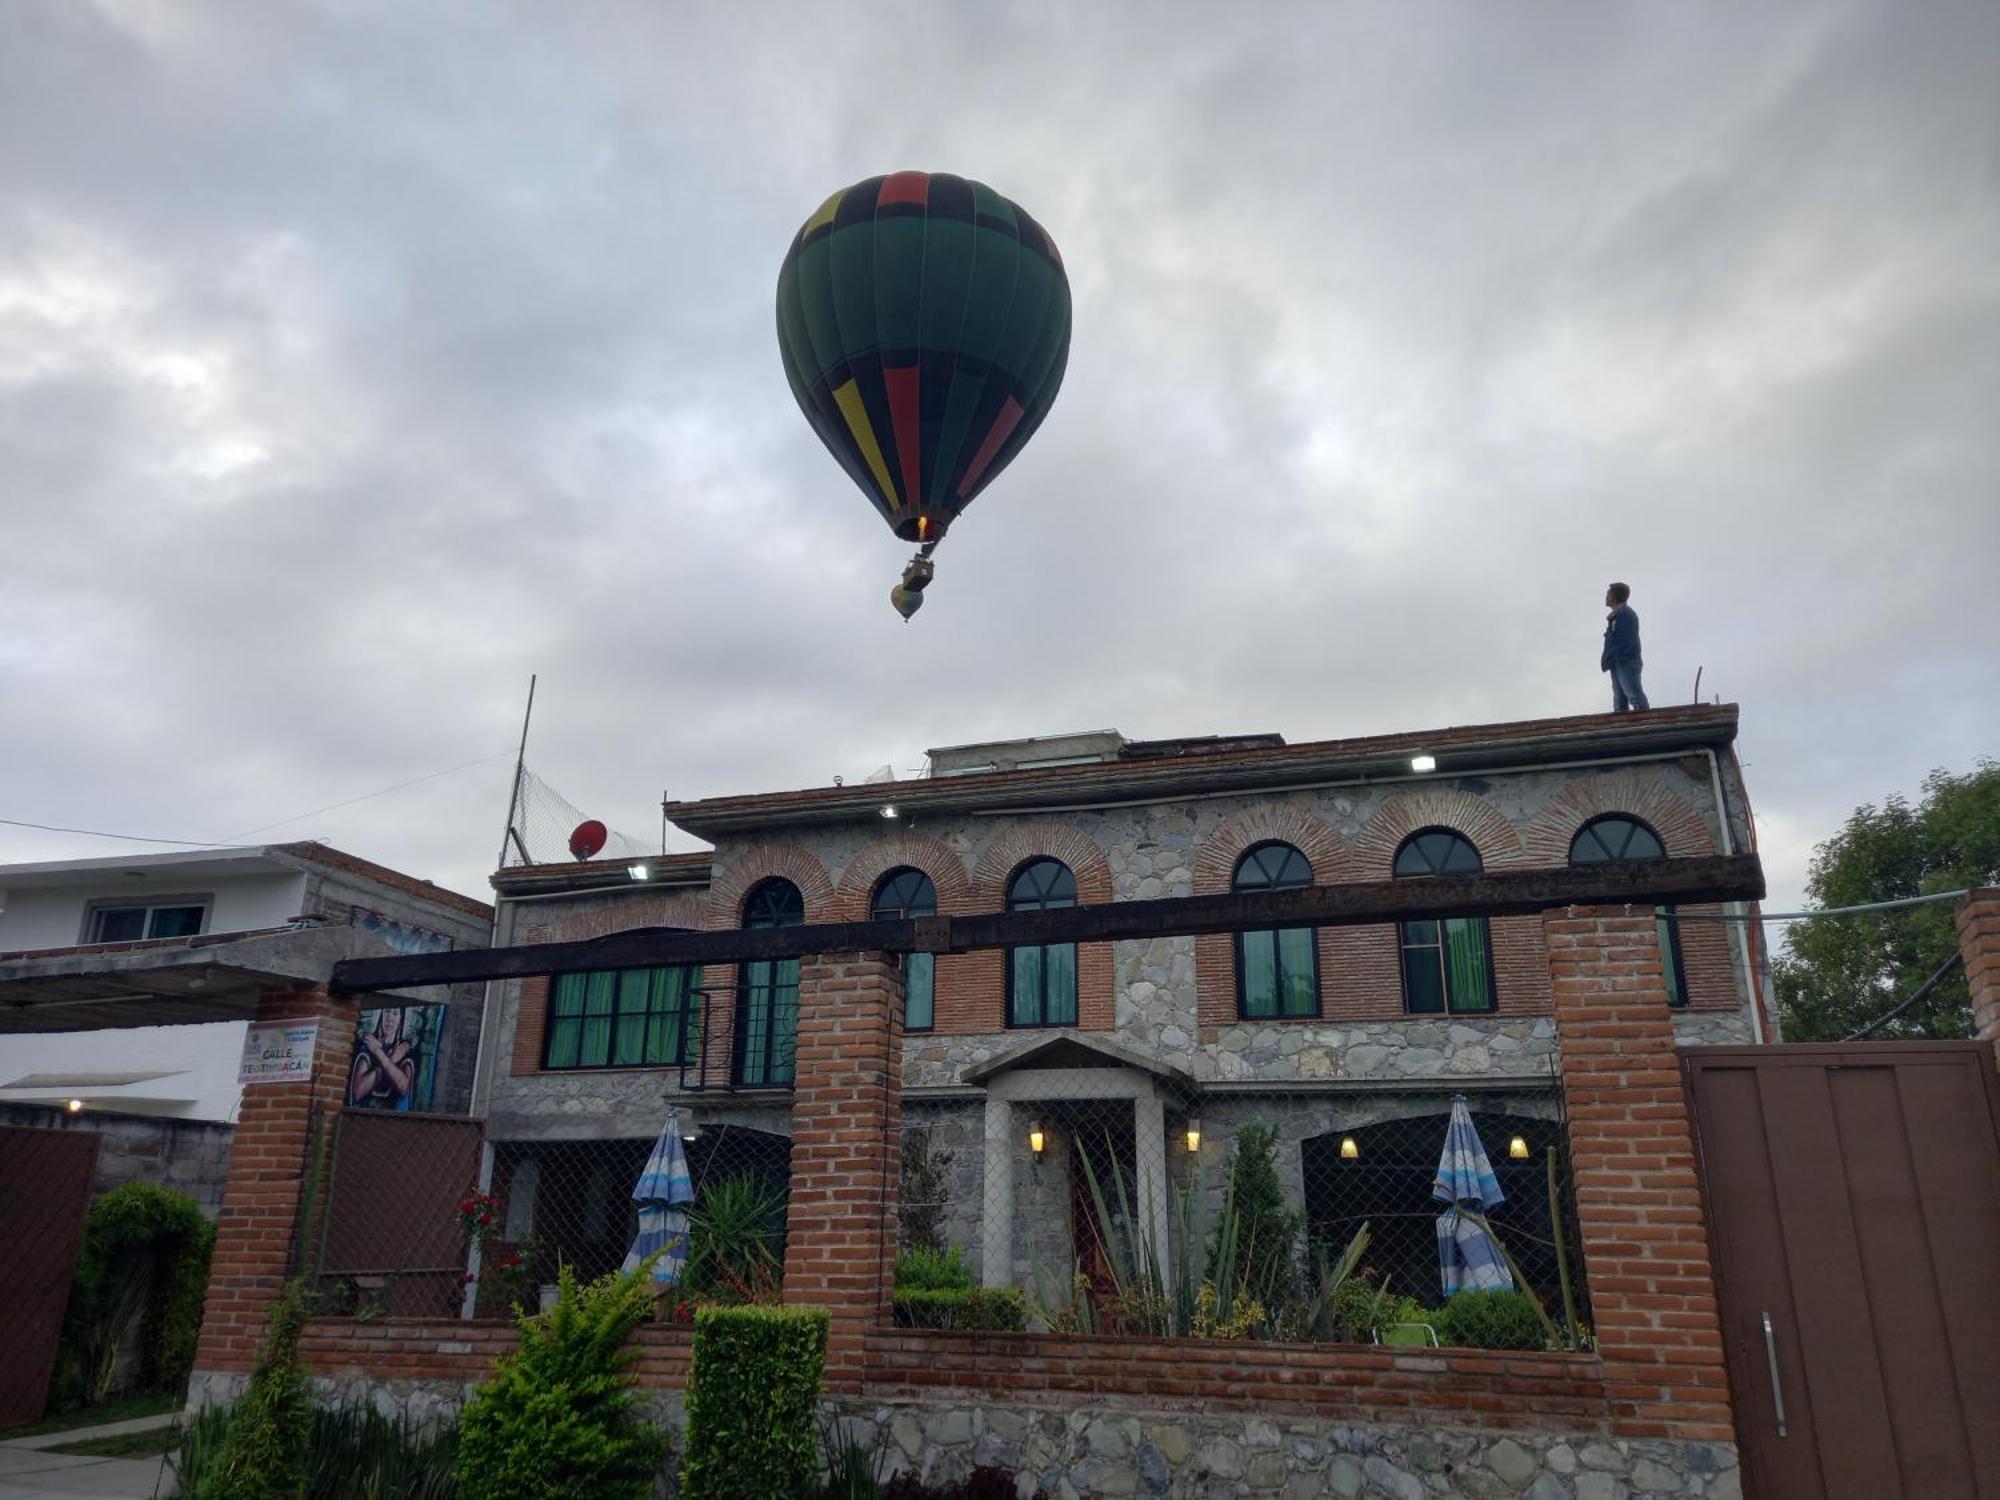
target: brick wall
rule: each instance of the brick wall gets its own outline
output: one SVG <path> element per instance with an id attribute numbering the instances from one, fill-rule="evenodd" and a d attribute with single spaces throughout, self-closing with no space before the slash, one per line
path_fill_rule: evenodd
<path id="1" fill-rule="evenodd" d="M 1615 1430 L 1625 1436 L 1727 1439 L 1733 1436 L 1718 1310 L 1686 1097 L 1677 1062 L 1653 915 L 1624 908 L 1578 908 L 1545 916 L 1579 1224 Z"/>
<path id="2" fill-rule="evenodd" d="M 312 1077 L 308 1082 L 255 1084 L 246 1086 L 234 1137 L 195 1366 L 200 1371 L 245 1372 L 254 1365 L 269 1308 L 291 1269 L 293 1228 L 297 1220 L 315 1113 L 322 1141 L 330 1134 L 344 1095 L 356 1013 L 353 1001 L 330 998 L 322 987 L 267 992 L 259 1002 L 257 1021 L 319 1022 Z"/>
<path id="3" fill-rule="evenodd" d="M 1996 1065 L 2000 1065 L 2000 888 L 1987 887 L 1972 891 L 1957 903 L 1956 918 L 1965 975 L 1972 1001 L 1974 1037 L 1995 1047 Z"/>

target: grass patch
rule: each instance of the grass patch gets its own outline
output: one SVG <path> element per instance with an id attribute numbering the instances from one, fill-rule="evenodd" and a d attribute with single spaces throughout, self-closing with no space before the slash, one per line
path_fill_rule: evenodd
<path id="1" fill-rule="evenodd" d="M 94 1406 L 74 1409 L 51 1415 L 37 1423 L 0 1429 L 0 1440 L 4 1440 L 88 1428 L 177 1410 L 182 1402 L 178 1394 L 156 1392 L 109 1400 Z"/>
<path id="2" fill-rule="evenodd" d="M 144 1431 L 61 1444 L 41 1451 L 63 1454 L 113 1458 L 138 1458 L 160 1456 L 176 1448 L 180 1438 L 179 1429 L 172 1424 Z"/>

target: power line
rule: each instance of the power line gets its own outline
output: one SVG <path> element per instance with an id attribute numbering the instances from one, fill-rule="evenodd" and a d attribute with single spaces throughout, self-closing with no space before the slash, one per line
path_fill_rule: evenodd
<path id="1" fill-rule="evenodd" d="M 346 807 L 493 761 L 514 753 L 510 748 L 444 769 L 386 787 L 292 817 L 263 825 L 231 836 L 230 842 Z"/>
<path id="2" fill-rule="evenodd" d="M 1854 1041 L 1864 1039 L 1903 1015 L 1923 1000 L 1956 968 L 1963 962 L 1963 954 L 1954 952 L 1913 994 L 1890 1010 L 1844 1037 L 1842 1041 Z"/>
<path id="3" fill-rule="evenodd" d="M 1678 912 L 1675 919 L 1682 922 L 1699 921 L 1729 921 L 1766 923 L 1803 921 L 1823 917 L 1903 908 L 1957 899 L 1969 893 L 1967 888 L 1907 898 L 1806 911 L 1779 913 L 1704 913 Z"/>
<path id="4" fill-rule="evenodd" d="M 54 825 L 4 818 L 0 818 L 0 825 L 132 842 L 206 848 L 216 847 L 214 841 L 194 841 L 136 836 L 79 828 Z"/>

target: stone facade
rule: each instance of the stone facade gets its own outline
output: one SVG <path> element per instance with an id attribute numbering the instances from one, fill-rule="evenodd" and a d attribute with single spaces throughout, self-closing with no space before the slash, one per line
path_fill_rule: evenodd
<path id="1" fill-rule="evenodd" d="M 93 1199 L 134 1180 L 148 1181 L 188 1194 L 211 1221 L 219 1216 L 228 1173 L 233 1126 L 218 1122 L 145 1115 L 125 1115 L 97 1109 L 74 1115 L 65 1110 L 38 1106 L 0 1105 L 0 1124 L 87 1131 L 100 1137 L 100 1149 L 92 1193 Z"/>

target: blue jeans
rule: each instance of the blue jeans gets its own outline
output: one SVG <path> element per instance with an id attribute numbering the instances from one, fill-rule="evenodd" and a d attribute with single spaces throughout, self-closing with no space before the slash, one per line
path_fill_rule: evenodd
<path id="1" fill-rule="evenodd" d="M 1614 663 L 1610 669 L 1613 691 L 1613 712 L 1625 712 L 1632 709 L 1647 710 L 1650 706 L 1641 684 L 1641 664 L 1636 663 Z"/>

